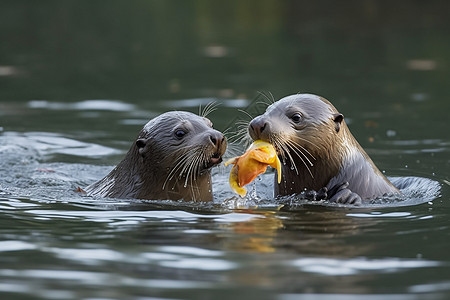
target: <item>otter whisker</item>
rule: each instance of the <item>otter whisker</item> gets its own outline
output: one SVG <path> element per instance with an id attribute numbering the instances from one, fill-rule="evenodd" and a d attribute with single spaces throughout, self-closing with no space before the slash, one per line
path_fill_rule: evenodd
<path id="1" fill-rule="evenodd" d="M 241 136 L 243 136 L 247 134 L 248 134 L 248 125 L 247 125 L 242 124 L 237 126 L 237 131 L 236 129 L 235 133 Z"/>
<path id="2" fill-rule="evenodd" d="M 297 167 L 293 158 L 289 150 L 290 149 L 299 157 L 306 169 L 313 179 L 314 177 L 310 168 L 306 162 L 305 159 L 309 162 L 312 167 L 313 165 L 309 159 L 300 151 L 300 153 L 299 154 L 299 149 L 294 147 L 290 142 L 288 139 L 283 139 L 279 138 L 279 144 L 283 150 L 287 155 L 297 175 L 299 174 Z"/>
<path id="3" fill-rule="evenodd" d="M 191 195 L 192 193 L 192 198 L 195 202 L 198 194 L 199 197 L 200 193 L 200 192 L 197 188 L 196 190 L 196 185 L 194 185 L 194 181 L 196 180 L 196 175 L 200 173 L 200 169 L 203 164 L 204 166 L 204 164 L 206 160 L 206 156 L 205 151 L 206 147 L 202 147 L 202 151 L 200 151 L 198 156 L 197 154 L 191 162 L 191 166 L 189 170 L 190 174 L 190 175 L 186 177 L 188 178 L 189 176 Z M 186 180 L 185 185 L 187 181 L 187 179 L 186 178 Z"/>
<path id="4" fill-rule="evenodd" d="M 313 167 L 314 165 L 308 158 L 301 150 L 295 148 L 288 144 L 288 145 L 297 156 L 303 161 L 303 158 L 308 162 L 310 167 Z M 304 162 L 304 163 L 306 167 L 306 162 Z"/>
<path id="5" fill-rule="evenodd" d="M 251 115 L 251 114 L 246 111 L 242 109 L 238 109 L 239 112 L 243 113 L 251 119 L 255 118 Z"/>
<path id="6" fill-rule="evenodd" d="M 248 134 L 247 130 L 247 126 L 244 128 L 243 126 L 239 126 L 238 130 L 230 132 L 229 134 L 230 136 L 228 139 L 228 144 L 241 144 L 245 146 L 247 146 L 251 140 L 251 138 Z"/>
<path id="7" fill-rule="evenodd" d="M 300 139 L 301 140 L 309 143 L 313 146 L 317 148 L 315 149 L 319 149 L 319 146 L 318 146 L 311 141 L 302 137 L 297 136 L 296 138 Z"/>
<path id="8" fill-rule="evenodd" d="M 263 101 L 256 101 L 255 104 L 261 104 L 266 106 L 270 106 L 271 104 L 272 103 L 268 103 Z"/>
<path id="9" fill-rule="evenodd" d="M 290 145 L 293 150 L 297 150 L 307 159 L 311 166 L 313 166 L 313 164 L 302 151 L 302 150 L 306 152 L 312 159 L 316 160 L 316 158 L 304 147 L 298 143 L 292 140 L 287 140 L 287 141 Z M 298 149 L 299 148 L 301 149 Z"/>
<path id="10" fill-rule="evenodd" d="M 295 147 L 291 147 L 293 146 L 289 147 L 295 152 L 300 159 L 308 171 L 312 178 L 314 178 L 314 177 L 310 168 L 303 158 L 304 157 L 313 167 L 313 165 L 308 158 L 304 155 L 300 155 L 295 151 Z M 291 156 L 290 155 L 291 161 L 294 165 L 296 165 L 295 164 Z M 295 168 L 297 175 L 299 174 L 297 169 L 295 166 Z"/>
<path id="11" fill-rule="evenodd" d="M 203 151 L 198 153 L 200 154 L 198 155 L 196 155 L 191 162 L 190 172 L 190 179 L 191 185 L 192 185 L 196 175 L 199 174 L 199 168 L 201 167 L 202 157 Z"/>
<path id="12" fill-rule="evenodd" d="M 200 153 L 197 150 L 201 151 L 203 149 L 198 147 L 197 149 L 191 149 L 190 151 L 182 153 L 180 156 L 181 158 L 176 165 L 169 174 L 164 184 L 165 186 L 169 179 L 170 180 L 173 179 L 177 171 L 179 171 L 179 175 L 175 177 L 175 181 L 173 187 L 177 184 L 180 179 L 184 177 L 185 179 L 183 186 L 186 187 L 188 186 L 188 182 L 190 181 L 190 187 L 192 198 L 195 202 L 196 198 L 194 191 L 193 177 L 195 180 L 196 172 L 192 172 L 192 170 L 195 166 L 197 154 L 195 153 Z"/>
<path id="13" fill-rule="evenodd" d="M 186 177 L 186 181 L 189 176 L 189 175 L 192 170 L 194 161 L 196 161 L 198 157 L 197 153 L 193 153 L 189 158 L 181 171 L 180 175 Z M 186 188 L 187 182 L 185 182 L 185 186 Z"/>
<path id="14" fill-rule="evenodd" d="M 310 174 L 313 179 L 314 177 L 310 169 L 303 158 L 305 158 L 308 163 L 309 163 L 312 168 L 313 166 L 313 164 L 308 158 L 301 150 L 296 148 L 291 144 L 287 140 L 287 144 L 290 149 L 300 158 Z M 297 174 L 298 176 L 298 171 Z"/>
<path id="15" fill-rule="evenodd" d="M 202 111 L 201 106 L 200 104 L 199 109 L 199 115 L 202 117 L 206 117 L 210 114 L 215 111 L 220 104 L 215 101 L 210 101 L 203 109 Z"/>
<path id="16" fill-rule="evenodd" d="M 249 136 L 247 131 L 247 127 L 243 127 L 243 125 L 241 128 L 240 126 L 236 132 L 236 135 L 240 138 L 245 137 L 247 135 Z"/>
<path id="17" fill-rule="evenodd" d="M 258 94 L 262 96 L 269 101 L 268 102 L 268 103 L 263 102 L 259 102 L 266 105 L 269 106 L 275 102 L 275 100 L 273 94 L 269 91 L 265 92 L 261 91 L 258 91 Z M 267 92 L 270 96 L 270 97 L 266 95 Z"/>
<path id="18" fill-rule="evenodd" d="M 189 158 L 188 162 L 184 167 L 181 173 L 183 175 L 184 173 L 185 179 L 185 184 L 184 182 L 185 187 L 187 186 L 188 182 L 189 181 L 190 181 L 192 186 L 194 178 L 200 173 L 200 169 L 207 159 L 205 152 L 206 152 L 206 147 L 200 147 L 196 149 L 198 150 L 197 151 L 193 151 L 193 153 Z"/>
<path id="19" fill-rule="evenodd" d="M 270 102 L 275 103 L 276 101 L 273 94 L 269 91 L 267 92 L 270 94 L 272 101 Z"/>
<path id="20" fill-rule="evenodd" d="M 298 156 L 308 171 L 308 172 L 311 176 L 313 179 L 314 177 L 310 168 L 302 157 L 303 156 L 299 155 Z M 299 174 L 297 168 L 295 168 L 296 170 L 297 175 Z"/>
<path id="21" fill-rule="evenodd" d="M 176 172 L 186 163 L 187 159 L 186 155 L 182 154 L 181 154 L 178 158 L 176 163 L 167 176 L 165 182 L 164 180 L 163 187 L 161 188 L 165 189 L 166 186 L 169 181 L 172 180 Z M 177 181 L 177 179 L 174 184 L 175 187 L 175 185 Z"/>
<path id="22" fill-rule="evenodd" d="M 191 197 L 194 198 L 195 196 L 193 190 L 193 186 L 192 177 L 190 176 L 193 166 L 194 159 L 193 161 L 193 159 L 189 161 L 189 163 L 184 167 L 188 168 L 186 170 L 185 178 L 184 182 L 183 187 L 186 188 L 188 187 L 188 181 L 190 181 L 190 182 L 189 189 L 190 187 L 191 193 Z"/>
<path id="23" fill-rule="evenodd" d="M 226 134 L 231 135 L 239 133 L 243 130 L 243 125 L 239 125 L 239 126 L 236 127 L 238 128 L 234 128 L 230 127 L 224 130 L 223 133 Z"/>
<path id="24" fill-rule="evenodd" d="M 278 154 L 280 154 L 283 161 L 283 164 L 287 163 L 286 162 L 286 156 L 284 152 L 284 150 L 281 146 L 279 141 L 277 140 L 279 139 L 272 139 L 271 143 L 275 146 L 276 149 L 280 151 L 280 153 Z"/>
<path id="25" fill-rule="evenodd" d="M 184 185 L 185 189 L 188 185 L 188 182 L 190 182 L 190 187 L 192 196 L 194 197 L 193 186 L 193 176 L 191 176 L 195 173 L 193 171 L 195 167 L 195 163 L 197 160 L 198 156 L 194 156 L 193 158 L 188 165 L 185 177 Z"/>
<path id="26" fill-rule="evenodd" d="M 279 144 L 281 149 L 286 153 L 288 158 L 291 163 L 292 167 L 293 167 L 297 174 L 299 174 L 298 171 L 297 167 L 290 153 L 289 148 L 286 144 L 284 140 L 280 139 L 279 140 Z"/>
<path id="27" fill-rule="evenodd" d="M 178 158 L 175 165 L 172 169 L 167 176 L 165 181 L 163 185 L 164 190 L 166 186 L 169 181 L 172 180 L 175 175 L 178 171 L 180 171 L 178 177 L 182 176 L 185 171 L 188 164 L 188 162 L 192 161 L 195 154 L 200 152 L 202 151 L 201 147 L 197 147 L 193 150 L 191 146 L 187 146 L 178 150 L 177 153 Z M 177 180 L 174 183 L 174 187 L 175 185 L 178 180 Z"/>
<path id="28" fill-rule="evenodd" d="M 237 125 L 244 125 L 248 127 L 248 126 L 250 122 L 245 120 L 239 120 L 234 123 Z"/>
<path id="29" fill-rule="evenodd" d="M 242 151 L 242 146 L 240 142 L 229 142 L 226 151 L 226 157 L 233 157 L 241 155 Z"/>

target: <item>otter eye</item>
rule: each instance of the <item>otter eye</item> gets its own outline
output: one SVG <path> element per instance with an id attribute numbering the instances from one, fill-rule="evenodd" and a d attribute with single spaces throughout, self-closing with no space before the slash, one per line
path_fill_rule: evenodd
<path id="1" fill-rule="evenodd" d="M 183 130 L 179 129 L 175 131 L 175 136 L 179 139 L 183 138 L 185 136 L 186 132 Z"/>
<path id="2" fill-rule="evenodd" d="M 293 115 L 292 114 L 291 119 L 294 121 L 292 122 L 298 123 L 300 122 L 302 118 L 301 114 L 297 113 Z"/>

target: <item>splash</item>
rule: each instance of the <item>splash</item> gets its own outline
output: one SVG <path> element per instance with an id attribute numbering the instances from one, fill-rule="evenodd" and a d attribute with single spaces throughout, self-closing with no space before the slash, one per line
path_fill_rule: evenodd
<path id="1" fill-rule="evenodd" d="M 232 164 L 234 165 L 231 171 L 229 181 L 231 187 L 233 191 L 243 197 L 247 194 L 247 190 L 243 187 L 251 182 L 259 175 L 265 172 L 268 165 L 276 169 L 278 173 L 278 183 L 281 183 L 281 163 L 277 155 L 274 147 L 269 143 L 259 140 L 254 142 L 243 155 L 238 157 L 233 158 L 226 162 L 225 166 Z"/>

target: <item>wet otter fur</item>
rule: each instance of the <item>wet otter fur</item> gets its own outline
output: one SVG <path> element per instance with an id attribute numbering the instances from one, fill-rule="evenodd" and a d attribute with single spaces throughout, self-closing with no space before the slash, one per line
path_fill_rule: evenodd
<path id="1" fill-rule="evenodd" d="M 211 167 L 219 164 L 226 149 L 227 144 L 223 134 L 212 128 L 212 122 L 206 118 L 189 112 L 171 111 L 160 115 L 149 121 L 140 132 L 137 138 L 124 158 L 107 176 L 86 188 L 87 195 L 91 196 L 110 197 L 114 198 L 161 199 L 196 201 L 212 201 Z"/>
<path id="2" fill-rule="evenodd" d="M 282 179 L 280 184 L 275 182 L 275 196 L 281 196 L 295 194 L 307 190 L 320 191 L 326 199 L 334 202 L 356 204 L 386 195 L 398 194 L 399 190 L 381 173 L 367 154 L 352 135 L 341 113 L 327 100 L 319 96 L 311 94 L 296 94 L 284 98 L 270 105 L 264 114 L 255 118 L 250 122 L 248 130 L 252 140 L 264 140 L 274 145 L 282 162 Z"/>

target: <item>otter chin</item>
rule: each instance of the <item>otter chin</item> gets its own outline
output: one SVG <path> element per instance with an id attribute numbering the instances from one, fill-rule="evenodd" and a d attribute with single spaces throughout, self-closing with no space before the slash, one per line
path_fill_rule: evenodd
<path id="1" fill-rule="evenodd" d="M 149 121 L 140 132 L 137 138 L 124 158 L 107 176 L 86 188 L 87 195 L 92 196 L 119 198 L 131 198 L 155 200 L 159 199 L 197 201 L 212 201 L 211 168 L 221 163 L 227 144 L 226 140 L 223 134 L 213 128 L 210 119 L 188 112 L 172 111 L 160 115 Z"/>
<path id="2" fill-rule="evenodd" d="M 275 196 L 282 196 L 295 194 L 307 191 L 320 191 L 324 198 L 333 202 L 353 204 L 359 204 L 382 196 L 400 194 L 399 190 L 382 174 L 351 133 L 341 113 L 327 100 L 319 96 L 310 94 L 297 94 L 283 98 L 267 107 L 265 113 L 255 118 L 250 122 L 248 130 L 251 138 L 255 140 L 261 140 L 271 143 L 275 148 L 282 163 L 282 179 L 280 183 L 275 182 L 274 192 Z"/>

